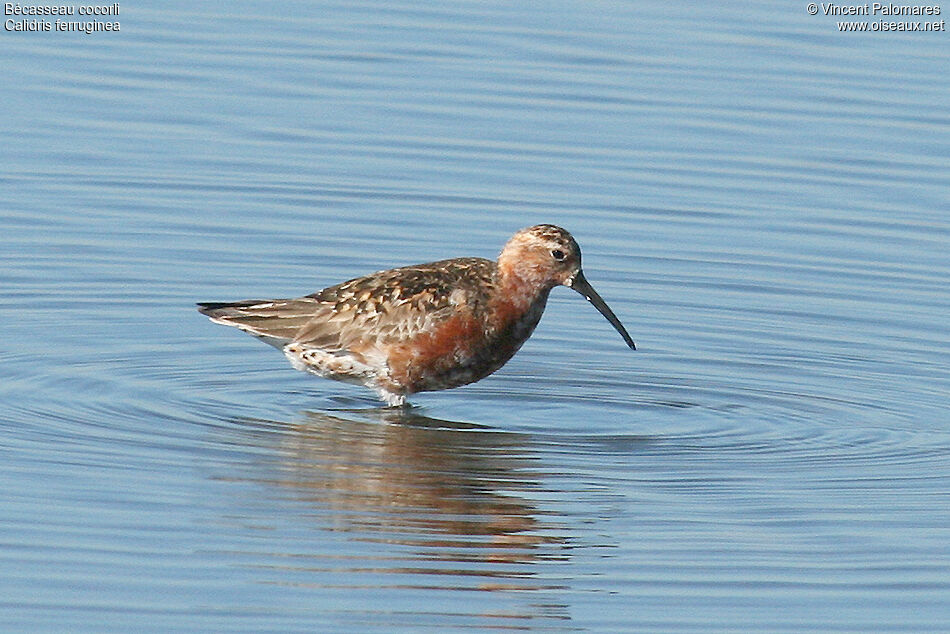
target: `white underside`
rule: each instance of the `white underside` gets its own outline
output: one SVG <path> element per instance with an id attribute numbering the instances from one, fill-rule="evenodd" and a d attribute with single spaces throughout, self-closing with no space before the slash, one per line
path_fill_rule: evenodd
<path id="1" fill-rule="evenodd" d="M 381 387 L 377 368 L 357 360 L 352 355 L 344 354 L 338 355 L 292 343 L 283 346 L 283 352 L 295 369 L 333 380 L 370 387 L 390 406 L 400 406 L 406 403 L 406 395 L 393 393 Z"/>

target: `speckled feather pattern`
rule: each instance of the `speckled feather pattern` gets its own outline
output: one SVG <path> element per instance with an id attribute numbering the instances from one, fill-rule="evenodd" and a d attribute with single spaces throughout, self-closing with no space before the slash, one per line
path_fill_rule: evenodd
<path id="1" fill-rule="evenodd" d="M 550 290 L 557 284 L 567 285 L 592 298 L 576 286 L 585 281 L 580 270 L 580 250 L 568 232 L 552 225 L 541 225 L 520 231 L 508 243 L 496 262 L 481 258 L 458 258 L 383 271 L 351 280 L 300 298 L 199 304 L 199 310 L 217 323 L 237 327 L 283 350 L 294 367 L 328 378 L 362 384 L 375 390 L 390 405 L 403 404 L 407 394 L 455 387 L 479 380 L 503 366 L 531 334 L 541 317 Z"/>

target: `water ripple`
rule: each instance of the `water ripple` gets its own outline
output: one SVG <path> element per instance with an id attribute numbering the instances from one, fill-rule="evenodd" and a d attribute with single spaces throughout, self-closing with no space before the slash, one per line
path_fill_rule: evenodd
<path id="1" fill-rule="evenodd" d="M 945 42 L 930 37 L 842 38 L 829 21 L 801 10 L 731 2 L 672 11 L 667 3 L 559 4 L 555 12 L 515 4 L 315 3 L 237 3 L 227 11 L 172 4 L 131 11 L 117 36 L 68 39 L 9 33 L 0 52 L 8 83 L 4 115 L 17 140 L 4 146 L 4 213 L 0 215 L 0 517 L 3 524 L 0 629 L 148 630 L 417 631 L 421 629 L 937 631 L 946 626 L 948 586 L 948 338 L 947 96 Z M 416 396 L 409 411 L 384 410 L 368 391 L 295 373 L 274 350 L 210 324 L 194 311 L 193 301 L 303 294 L 373 270 L 461 255 L 493 257 L 511 232 L 537 222 L 556 222 L 574 231 L 584 249 L 586 274 L 631 331 L 640 351 L 628 351 L 597 312 L 570 291 L 557 288 L 536 334 L 504 369 L 472 387 Z"/>

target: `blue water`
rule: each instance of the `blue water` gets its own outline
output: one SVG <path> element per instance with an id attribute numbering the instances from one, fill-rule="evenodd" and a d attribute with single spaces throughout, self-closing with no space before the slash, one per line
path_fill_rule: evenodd
<path id="1" fill-rule="evenodd" d="M 946 33 L 838 33 L 834 19 L 788 3 L 429 3 L 291 3 L 121 5 L 120 33 L 0 33 L 4 139 L 0 165 L 0 629 L 7 631 L 795 631 L 950 631 L 950 41 Z M 193 302 L 301 295 L 377 269 L 463 255 L 494 257 L 513 231 L 541 221 L 568 227 L 584 250 L 586 275 L 626 325 L 639 348 L 633 353 L 589 303 L 567 289 L 556 290 L 536 334 L 504 369 L 471 387 L 416 396 L 409 412 L 383 410 L 369 391 L 296 373 L 274 349 L 199 316 Z"/>

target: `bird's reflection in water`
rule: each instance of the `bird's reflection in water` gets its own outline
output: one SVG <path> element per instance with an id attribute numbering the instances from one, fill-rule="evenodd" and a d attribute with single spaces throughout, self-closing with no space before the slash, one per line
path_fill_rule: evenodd
<path id="1" fill-rule="evenodd" d="M 294 496 L 313 505 L 332 531 L 346 531 L 352 540 L 390 545 L 398 565 L 380 568 L 377 560 L 374 572 L 453 575 L 468 589 L 491 590 L 558 589 L 556 578 L 540 582 L 535 563 L 566 558 L 563 540 L 527 495 L 540 487 L 541 472 L 527 435 L 500 431 L 476 425 L 436 420 L 405 410 L 380 409 L 359 411 L 307 412 L 281 434 L 279 475 L 273 484 L 293 490 Z M 440 587 L 450 583 L 446 577 L 440 577 Z"/>

